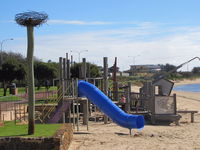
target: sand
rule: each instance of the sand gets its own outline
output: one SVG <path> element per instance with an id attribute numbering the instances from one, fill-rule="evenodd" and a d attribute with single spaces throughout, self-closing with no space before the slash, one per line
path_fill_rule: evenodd
<path id="1" fill-rule="evenodd" d="M 105 125 L 103 122 L 96 123 L 92 122 L 89 122 L 89 131 L 87 131 L 85 126 L 81 126 L 78 133 L 75 129 L 74 137 L 69 149 L 72 150 L 161 150 L 159 149 L 166 150 L 200 150 L 200 113 L 195 114 L 195 122 L 193 123 L 190 122 L 190 114 L 186 114 L 182 116 L 179 127 L 173 124 L 169 126 L 160 126 L 146 125 L 143 130 L 139 131 L 137 130 L 133 130 L 133 133 L 130 137 L 129 130 L 121 127 L 111 122 L 111 123 Z M 172 91 L 177 94 L 177 106 L 178 110 L 196 110 L 200 112 L 200 93 L 184 92 Z M 196 80 L 191 81 L 187 80 L 176 82 L 176 85 L 196 83 L 200 83 L 200 79 Z"/>

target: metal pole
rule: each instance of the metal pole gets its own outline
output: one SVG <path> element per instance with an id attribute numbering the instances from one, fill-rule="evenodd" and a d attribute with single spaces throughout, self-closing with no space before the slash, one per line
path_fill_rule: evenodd
<path id="1" fill-rule="evenodd" d="M 71 52 L 74 52 L 78 54 L 79 64 L 80 62 L 80 54 L 84 52 L 88 52 L 88 50 L 78 51 L 72 51 L 71 49 Z"/>

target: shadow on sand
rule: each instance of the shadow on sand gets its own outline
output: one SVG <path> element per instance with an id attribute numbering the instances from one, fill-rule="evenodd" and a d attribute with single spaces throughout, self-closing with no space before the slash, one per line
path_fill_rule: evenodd
<path id="1" fill-rule="evenodd" d="M 74 134 L 90 134 L 92 133 L 86 132 L 74 132 Z"/>
<path id="2" fill-rule="evenodd" d="M 120 136 L 131 135 L 127 133 L 122 133 L 116 132 L 114 133 Z"/>

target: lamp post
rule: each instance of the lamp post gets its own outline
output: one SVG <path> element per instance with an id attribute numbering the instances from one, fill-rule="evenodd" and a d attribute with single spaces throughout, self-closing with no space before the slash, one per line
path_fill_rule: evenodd
<path id="1" fill-rule="evenodd" d="M 136 71 L 136 68 L 135 63 L 136 65 L 135 60 L 135 58 L 141 55 L 137 55 L 135 56 L 127 56 L 133 58 L 133 67 L 131 67 L 132 73 L 134 76 L 134 66 Z"/>
<path id="2" fill-rule="evenodd" d="M 78 54 L 79 62 L 80 64 L 80 54 L 84 52 L 88 52 L 88 50 L 76 51 L 71 50 L 70 52 L 74 52 Z"/>
<path id="3" fill-rule="evenodd" d="M 135 58 L 141 55 L 138 55 L 134 56 L 127 56 L 133 58 L 133 65 L 135 65 Z"/>
<path id="4" fill-rule="evenodd" d="M 0 60 L 1 58 L 0 62 L 0 66 L 2 66 L 3 62 L 3 54 L 2 56 L 3 48 L 3 43 L 10 40 L 15 40 L 12 38 L 8 39 L 5 39 L 0 42 L 1 48 L 1 56 Z"/>

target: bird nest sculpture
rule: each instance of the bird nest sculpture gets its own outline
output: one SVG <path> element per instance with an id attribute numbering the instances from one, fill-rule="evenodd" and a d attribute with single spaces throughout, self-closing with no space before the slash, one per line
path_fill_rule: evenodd
<path id="1" fill-rule="evenodd" d="M 48 15 L 45 13 L 37 12 L 33 11 L 29 11 L 31 12 L 27 12 L 16 14 L 15 19 L 15 20 L 19 25 L 26 26 L 38 26 L 46 22 L 47 22 L 48 18 Z"/>

